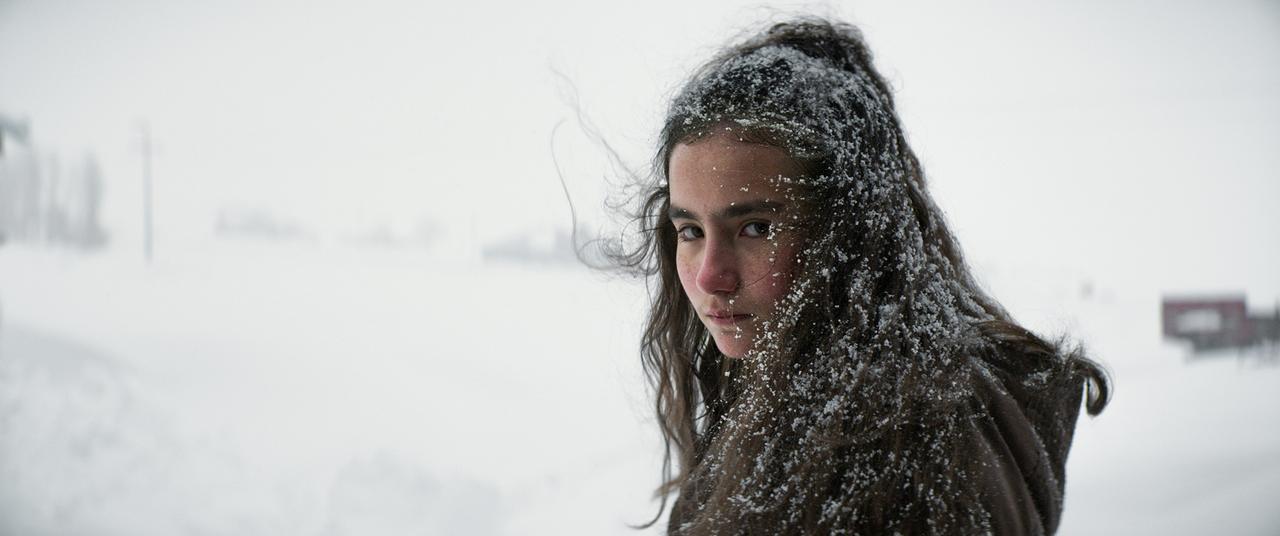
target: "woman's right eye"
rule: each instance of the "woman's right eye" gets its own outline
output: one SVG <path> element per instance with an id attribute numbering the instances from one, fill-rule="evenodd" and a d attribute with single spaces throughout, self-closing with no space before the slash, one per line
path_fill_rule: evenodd
<path id="1" fill-rule="evenodd" d="M 691 225 L 686 225 L 677 229 L 677 236 L 682 241 L 688 241 L 697 239 L 703 236 L 701 228 Z"/>

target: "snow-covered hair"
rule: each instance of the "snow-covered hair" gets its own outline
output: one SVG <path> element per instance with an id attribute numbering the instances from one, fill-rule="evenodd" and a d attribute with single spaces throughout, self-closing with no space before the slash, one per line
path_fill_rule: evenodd
<path id="1" fill-rule="evenodd" d="M 779 24 L 727 50 L 696 72 L 671 103 L 654 163 L 655 173 L 639 208 L 645 241 L 616 259 L 653 277 L 652 306 L 642 341 L 644 365 L 655 392 L 657 416 L 667 447 L 661 498 L 680 492 L 668 525 L 673 534 L 976 533 L 988 526 L 988 516 L 969 478 L 975 462 L 960 433 L 975 411 L 972 379 L 994 364 L 1012 371 L 1033 390 L 1089 381 L 1088 412 L 1098 414 L 1106 404 L 1108 385 L 1104 372 L 1078 349 L 1046 341 L 1017 325 L 1006 311 L 975 282 L 940 211 L 929 196 L 919 162 L 906 143 L 889 87 L 873 67 L 871 55 L 854 26 L 817 19 L 803 19 Z M 803 241 L 790 291 L 780 302 L 773 322 L 759 333 L 745 359 L 725 359 L 683 294 L 675 266 L 676 235 L 669 219 L 668 165 L 673 148 L 727 127 L 746 140 L 781 147 L 806 171 L 787 185 L 802 213 L 795 222 Z"/>

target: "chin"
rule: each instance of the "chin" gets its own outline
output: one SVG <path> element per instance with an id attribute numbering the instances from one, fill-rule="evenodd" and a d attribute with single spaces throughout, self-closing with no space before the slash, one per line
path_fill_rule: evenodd
<path id="1" fill-rule="evenodd" d="M 744 335 L 741 339 L 736 339 L 731 333 L 723 335 L 729 340 L 715 339 L 716 345 L 719 350 L 725 357 L 732 358 L 742 358 L 747 352 L 751 339 Z"/>

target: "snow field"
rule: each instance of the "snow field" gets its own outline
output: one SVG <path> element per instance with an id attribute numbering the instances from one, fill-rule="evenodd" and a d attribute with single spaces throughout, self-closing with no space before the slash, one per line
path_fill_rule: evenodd
<path id="1" fill-rule="evenodd" d="M 416 250 L 241 242 L 195 244 L 151 266 L 109 254 L 89 257 L 11 246 L 0 251 L 0 534 L 635 534 L 625 526 L 651 517 L 660 450 L 634 348 L 645 299 L 642 285 L 567 265 L 534 266 L 443 261 Z M 1268 503 L 1280 488 L 1280 386 L 1280 368 L 1262 356 L 1226 354 L 1189 362 L 1184 349 L 1158 340 L 1158 293 L 1150 289 L 1105 287 L 1084 296 L 1071 275 L 1021 267 L 988 271 L 991 289 L 1026 325 L 1047 335 L 1068 332 L 1111 368 L 1117 382 L 1113 403 L 1099 419 L 1081 418 L 1068 466 L 1066 505 L 1060 534 L 1271 534 L 1280 528 L 1280 516 Z"/>

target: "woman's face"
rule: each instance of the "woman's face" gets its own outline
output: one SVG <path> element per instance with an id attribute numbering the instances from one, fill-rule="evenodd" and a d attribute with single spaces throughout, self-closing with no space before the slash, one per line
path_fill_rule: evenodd
<path id="1" fill-rule="evenodd" d="M 677 231 L 676 265 L 681 284 L 695 312 L 711 334 L 720 351 L 728 357 L 743 357 L 764 324 L 773 322 L 777 302 L 788 291 L 799 248 L 797 232 L 785 224 L 796 204 L 788 199 L 787 183 L 779 179 L 800 177 L 801 167 L 780 148 L 741 141 L 733 131 L 721 130 L 709 136 L 674 146 L 669 163 L 670 218 Z"/>

